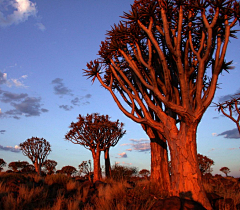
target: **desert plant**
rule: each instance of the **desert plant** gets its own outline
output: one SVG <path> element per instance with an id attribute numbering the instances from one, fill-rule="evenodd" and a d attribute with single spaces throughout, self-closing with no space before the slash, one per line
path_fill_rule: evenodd
<path id="1" fill-rule="evenodd" d="M 220 171 L 224 173 L 226 176 L 227 177 L 230 172 L 231 172 L 229 168 L 227 167 L 224 167 L 220 168 Z"/>
<path id="2" fill-rule="evenodd" d="M 119 140 L 126 132 L 123 128 L 123 123 L 120 123 L 118 120 L 114 122 L 110 121 L 110 117 L 107 115 L 100 115 L 97 113 L 93 113 L 86 116 L 79 115 L 78 122 L 74 123 L 72 122 L 70 126 L 71 130 L 65 135 L 65 139 L 72 142 L 72 143 L 81 145 L 90 150 L 92 154 L 94 165 L 94 181 L 101 179 L 100 156 L 101 151 L 105 151 L 105 166 L 106 172 L 109 176 L 110 165 L 109 152 L 110 147 L 116 145 Z"/>
<path id="3" fill-rule="evenodd" d="M 26 140 L 26 141 L 20 144 L 20 147 L 22 151 L 23 155 L 27 156 L 32 162 L 34 164 L 36 172 L 41 176 L 41 169 L 42 165 L 47 157 L 51 151 L 51 147 L 49 142 L 45 139 L 43 138 L 33 137 Z"/>
<path id="4" fill-rule="evenodd" d="M 130 167 L 124 166 L 117 164 L 115 164 L 112 169 L 111 174 L 112 174 L 112 178 L 115 180 L 129 180 L 133 175 L 137 175 L 138 171 L 136 167 Z"/>
<path id="5" fill-rule="evenodd" d="M 78 172 L 77 171 L 75 167 L 71 166 L 67 165 L 69 166 L 65 166 L 63 168 L 62 166 L 61 173 L 65 173 L 68 174 L 66 175 L 70 177 L 74 174 Z"/>
<path id="6" fill-rule="evenodd" d="M 214 161 L 206 156 L 199 154 L 197 155 L 199 168 L 202 174 L 203 175 L 207 173 L 211 173 L 212 171 L 212 170 L 211 166 L 214 165 Z"/>
<path id="7" fill-rule="evenodd" d="M 124 20 L 114 26 L 107 33 L 107 37 L 101 44 L 99 52 L 99 58 L 87 63 L 87 68 L 83 73 L 93 81 L 97 78 L 103 87 L 109 91 L 119 108 L 124 114 L 135 122 L 146 125 L 161 135 L 162 139 L 167 139 L 172 164 L 171 169 L 171 184 L 169 180 L 169 173 L 164 171 L 168 188 L 174 196 L 192 195 L 192 199 L 202 203 L 204 207 L 210 209 L 210 205 L 202 185 L 202 178 L 197 161 L 197 151 L 196 136 L 197 128 L 205 112 L 214 98 L 219 76 L 223 70 L 228 70 L 231 63 L 224 61 L 230 37 L 235 37 L 236 30 L 233 29 L 240 17 L 239 3 L 235 0 L 227 0 L 215 1 L 209 0 L 195 1 L 189 0 L 183 1 L 175 0 L 171 1 L 161 0 L 135 0 L 130 12 L 124 12 Z M 160 159 L 166 167 L 168 161 Z"/>
<path id="8" fill-rule="evenodd" d="M 57 162 L 53 160 L 47 159 L 49 160 L 45 160 L 43 164 L 43 167 L 48 171 L 46 172 L 50 175 L 53 174 L 56 170 Z"/>
<path id="9" fill-rule="evenodd" d="M 0 172 L 4 169 L 2 168 L 6 166 L 6 162 L 1 158 L 0 159 Z"/>
<path id="10" fill-rule="evenodd" d="M 30 164 L 26 161 L 14 161 L 16 162 L 11 162 L 8 164 L 8 168 L 12 169 L 15 173 L 16 172 L 20 171 L 24 168 Z"/>

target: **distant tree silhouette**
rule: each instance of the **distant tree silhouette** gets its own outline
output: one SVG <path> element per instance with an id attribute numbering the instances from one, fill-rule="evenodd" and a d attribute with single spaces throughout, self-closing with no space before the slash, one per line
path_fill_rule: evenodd
<path id="1" fill-rule="evenodd" d="M 236 30 L 233 29 L 240 17 L 239 3 L 235 0 L 187 0 L 183 1 L 175 0 L 135 0 L 129 12 L 124 13 L 124 20 L 113 26 L 111 30 L 107 32 L 106 40 L 101 43 L 99 54 L 100 58 L 89 62 L 84 74 L 93 80 L 97 78 L 103 87 L 109 91 L 121 111 L 128 117 L 137 123 L 144 124 L 159 132 L 167 142 L 169 147 L 172 165 L 171 182 L 171 194 L 175 196 L 188 197 L 191 192 L 191 199 L 200 202 L 206 209 L 212 209 L 203 187 L 201 174 L 197 162 L 197 153 L 196 136 L 197 128 L 205 112 L 211 103 L 215 94 L 219 75 L 231 64 L 224 60 L 230 37 L 235 37 Z"/>
<path id="2" fill-rule="evenodd" d="M 4 169 L 2 168 L 6 166 L 6 162 L 1 158 L 0 159 L 0 172 Z"/>
<path id="3" fill-rule="evenodd" d="M 20 144 L 20 147 L 22 151 L 23 155 L 27 156 L 32 162 L 34 164 L 36 172 L 41 176 L 41 169 L 42 165 L 47 157 L 51 151 L 51 147 L 49 142 L 45 139 L 43 138 L 33 137 L 26 140 L 26 141 Z"/>
<path id="4" fill-rule="evenodd" d="M 53 160 L 47 159 L 49 160 L 45 160 L 43 164 L 43 167 L 47 170 L 47 174 L 51 175 L 52 174 L 56 171 L 57 162 Z"/>
<path id="5" fill-rule="evenodd" d="M 66 166 L 62 167 L 61 172 L 62 173 L 68 174 L 66 175 L 69 176 L 69 177 L 76 173 L 77 171 L 77 169 L 75 167 L 71 166 L 67 165 L 69 166 Z"/>
<path id="6" fill-rule="evenodd" d="M 25 166 L 21 169 L 21 172 L 26 173 L 36 173 L 34 165 L 30 164 L 29 164 Z"/>
<path id="7" fill-rule="evenodd" d="M 138 171 L 139 170 L 135 167 L 130 167 L 124 166 L 117 164 L 115 164 L 112 168 L 112 178 L 117 181 L 122 180 L 129 180 L 133 175 L 137 175 Z"/>
<path id="8" fill-rule="evenodd" d="M 78 166 L 79 168 L 79 173 L 82 174 L 83 174 L 88 177 L 88 178 L 91 182 L 91 178 L 90 176 L 92 172 L 91 161 L 91 160 L 87 161 L 82 161 L 82 163 Z"/>
<path id="9" fill-rule="evenodd" d="M 79 144 L 83 146 L 91 151 L 94 163 L 94 181 L 101 179 L 100 156 L 101 151 L 106 151 L 105 160 L 107 161 L 107 165 L 106 170 L 108 171 L 110 166 L 109 155 L 109 148 L 116 145 L 119 140 L 125 133 L 123 129 L 123 123 L 119 123 L 118 120 L 114 122 L 110 121 L 109 115 L 100 115 L 97 113 L 93 113 L 86 116 L 79 115 L 78 122 L 74 123 L 72 122 L 70 126 L 70 131 L 65 135 L 65 139 L 75 144 Z"/>
<path id="10" fill-rule="evenodd" d="M 231 172 L 229 168 L 227 167 L 223 167 L 219 170 L 222 172 L 226 175 L 226 178 L 230 172 Z"/>
<path id="11" fill-rule="evenodd" d="M 218 108 L 218 111 L 223 113 L 224 115 L 230 119 L 236 124 L 239 134 L 240 134 L 240 101 L 240 93 L 238 93 L 230 100 L 224 101 L 226 102 L 216 104 Z M 235 118 L 233 117 L 236 116 Z"/>
<path id="12" fill-rule="evenodd" d="M 149 177 L 150 175 L 150 171 L 146 169 L 143 169 L 139 171 L 139 175 L 143 176 L 144 177 Z"/>
<path id="13" fill-rule="evenodd" d="M 25 167 L 29 165 L 30 164 L 26 161 L 14 161 L 16 162 L 11 162 L 8 164 L 8 168 L 12 169 L 15 173 L 16 172 L 20 171 L 25 168 Z"/>
<path id="14" fill-rule="evenodd" d="M 211 173 L 212 171 L 212 170 L 211 166 L 214 165 L 214 161 L 206 156 L 199 154 L 197 156 L 198 160 L 199 168 L 201 172 L 203 175 L 207 173 Z"/>

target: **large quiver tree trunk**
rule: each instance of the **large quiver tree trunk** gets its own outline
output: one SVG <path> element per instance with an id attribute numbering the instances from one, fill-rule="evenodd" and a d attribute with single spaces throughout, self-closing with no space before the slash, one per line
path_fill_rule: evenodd
<path id="1" fill-rule="evenodd" d="M 169 138 L 168 144 L 170 149 L 171 159 L 171 191 L 174 196 L 178 196 L 184 198 L 193 200 L 198 202 L 204 205 L 204 207 L 208 209 L 212 209 L 203 187 L 201 173 L 198 164 L 197 157 L 196 134 L 197 124 L 187 124 L 181 123 L 181 128 L 178 134 L 176 139 Z"/>

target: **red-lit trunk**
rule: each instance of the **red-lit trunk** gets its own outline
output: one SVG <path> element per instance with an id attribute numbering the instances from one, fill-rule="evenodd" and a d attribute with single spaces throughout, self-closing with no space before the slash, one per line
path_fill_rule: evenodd
<path id="1" fill-rule="evenodd" d="M 95 151 L 97 152 L 93 151 L 92 150 L 92 154 L 94 163 L 94 175 L 93 180 L 94 182 L 100 180 L 101 178 L 101 174 L 100 159 L 100 150 Z"/>
<path id="2" fill-rule="evenodd" d="M 111 176 L 111 167 L 109 153 L 109 148 L 108 148 L 104 151 L 105 165 L 105 174 L 106 178 L 110 178 Z"/>
<path id="3" fill-rule="evenodd" d="M 170 188 L 170 177 L 168 168 L 168 164 L 167 147 L 166 143 L 159 139 L 155 140 L 151 139 L 151 144 L 150 142 L 151 148 L 151 180 L 155 182 L 159 183 L 161 189 L 159 190 L 169 192 Z"/>
<path id="4" fill-rule="evenodd" d="M 202 182 L 202 179 L 198 164 L 197 159 L 196 133 L 197 125 L 191 124 L 185 124 L 181 123 L 181 129 L 176 139 L 169 139 L 168 143 L 169 145 L 171 156 L 171 184 L 172 188 L 171 190 L 174 196 L 178 196 L 183 198 L 187 198 L 196 201 L 200 203 L 207 209 L 212 209 L 212 208 L 204 190 Z"/>
<path id="5" fill-rule="evenodd" d="M 41 175 L 41 164 L 38 164 L 37 160 L 36 162 L 35 160 L 34 167 L 35 165 L 35 170 L 40 177 Z"/>

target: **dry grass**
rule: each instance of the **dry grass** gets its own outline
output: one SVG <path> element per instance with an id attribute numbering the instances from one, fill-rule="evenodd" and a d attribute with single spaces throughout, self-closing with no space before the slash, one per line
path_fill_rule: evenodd
<path id="1" fill-rule="evenodd" d="M 156 183 L 153 183 L 146 179 L 135 181 L 135 186 L 125 180 L 119 182 L 112 180 L 106 180 L 96 188 L 93 185 L 79 182 L 62 174 L 55 174 L 47 176 L 43 178 L 36 175 L 8 174 L 0 173 L 0 209 L 5 210 L 28 210 L 32 209 L 37 210 L 60 210 L 64 209 L 69 210 L 123 210 L 146 210 L 150 209 L 158 199 L 163 199 L 169 196 L 166 192 L 159 192 L 159 188 Z M 240 203 L 240 183 L 235 179 L 230 179 L 224 182 L 225 179 L 219 179 L 211 178 L 214 180 L 204 180 L 204 187 L 207 193 L 214 193 L 224 198 L 219 205 L 219 210 L 228 210 L 230 207 L 223 203 L 229 198 L 233 199 L 235 205 Z M 235 209 L 231 207 L 231 210 Z"/>

